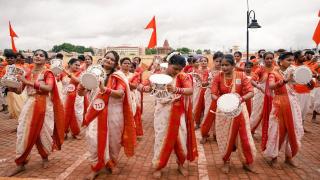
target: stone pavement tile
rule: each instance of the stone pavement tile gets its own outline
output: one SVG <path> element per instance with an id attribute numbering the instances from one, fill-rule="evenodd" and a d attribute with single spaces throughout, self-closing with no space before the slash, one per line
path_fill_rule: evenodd
<path id="1" fill-rule="evenodd" d="M 223 164 L 216 142 L 211 138 L 203 147 L 207 163 L 206 163 L 209 179 L 261 179 L 265 180 L 274 179 L 320 179 L 320 125 L 309 122 L 311 118 L 309 115 L 305 125 L 312 133 L 306 133 L 303 138 L 302 145 L 300 152 L 295 160 L 300 164 L 300 168 L 292 168 L 283 163 L 284 159 L 284 155 L 282 151 L 279 161 L 283 169 L 279 170 L 271 169 L 262 156 L 259 141 L 255 140 L 257 151 L 257 155 L 255 163 L 255 167 L 259 174 L 250 173 L 243 170 L 241 163 L 236 153 L 233 153 L 231 157 L 231 172 L 227 174 L 222 173 L 220 169 Z M 145 98 L 143 119 L 144 135 L 142 139 L 138 142 L 136 149 L 135 156 L 131 158 L 127 158 L 121 150 L 118 165 L 120 171 L 120 175 L 112 175 L 103 173 L 99 175 L 97 179 L 152 179 L 152 167 L 151 163 L 153 154 L 154 135 L 153 124 L 153 110 L 154 104 L 152 99 L 147 94 Z M 65 142 L 61 151 L 53 152 L 49 157 L 49 168 L 44 170 L 41 166 L 41 158 L 36 149 L 32 150 L 30 162 L 26 165 L 27 170 L 17 175 L 15 178 L 23 178 L 54 179 L 75 163 L 81 157 L 87 152 L 87 145 L 84 138 L 80 140 L 75 140 L 70 138 Z M 0 113 L 0 176 L 9 169 L 15 168 L 14 167 L 16 133 L 12 131 L 17 127 L 17 121 L 13 119 L 8 119 L 8 116 Z M 184 177 L 178 173 L 175 154 L 170 157 L 167 167 L 163 169 L 162 175 L 162 179 L 183 180 L 187 179 L 191 180 L 195 179 L 199 179 L 199 170 L 197 162 L 187 163 L 184 165 L 189 171 L 189 177 Z M 90 173 L 90 163 L 88 159 L 84 159 L 69 175 L 66 179 L 75 180 L 81 179 Z"/>

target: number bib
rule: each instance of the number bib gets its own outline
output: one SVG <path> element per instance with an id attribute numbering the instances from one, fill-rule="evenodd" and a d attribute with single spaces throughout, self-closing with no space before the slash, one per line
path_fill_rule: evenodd
<path id="1" fill-rule="evenodd" d="M 70 83 L 67 87 L 67 91 L 69 92 L 73 92 L 75 89 L 75 85 L 71 84 Z"/>
<path id="2" fill-rule="evenodd" d="M 100 111 L 104 109 L 105 108 L 105 104 L 103 100 L 99 98 L 97 99 L 95 99 L 92 104 L 94 109 L 98 111 Z"/>

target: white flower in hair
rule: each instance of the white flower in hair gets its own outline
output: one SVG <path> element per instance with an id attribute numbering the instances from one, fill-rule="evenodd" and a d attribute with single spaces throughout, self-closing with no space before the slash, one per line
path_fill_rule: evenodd
<path id="1" fill-rule="evenodd" d="M 180 55 L 180 52 L 175 52 L 177 51 L 170 53 L 167 57 L 166 59 L 168 63 L 170 59 L 175 55 Z"/>

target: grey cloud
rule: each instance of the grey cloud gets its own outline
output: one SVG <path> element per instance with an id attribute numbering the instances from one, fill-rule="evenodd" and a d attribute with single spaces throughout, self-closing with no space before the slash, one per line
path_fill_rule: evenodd
<path id="1" fill-rule="evenodd" d="M 125 44 L 143 46 L 147 45 L 151 32 L 143 29 L 155 14 L 157 19 L 158 45 L 162 45 L 164 39 L 168 39 L 170 44 L 174 47 L 186 46 L 193 48 L 207 48 L 218 49 L 229 48 L 234 45 L 238 45 L 245 50 L 246 30 L 246 0 L 184 0 L 105 0 L 27 0 L 23 1 L 13 0 L 1 2 L 2 9 L 0 16 L 4 17 L 0 22 L 0 49 L 11 47 L 8 32 L 8 21 L 11 20 L 14 29 L 19 36 L 15 43 L 19 49 L 50 48 L 57 43 L 68 42 L 75 43 L 87 46 L 104 47 L 110 45 L 120 45 Z M 319 0 L 278 0 L 250 0 L 250 8 L 255 10 L 258 22 L 262 25 L 262 29 L 250 30 L 250 49 L 255 50 L 261 48 L 271 49 L 286 48 L 305 48 L 314 46 L 311 37 L 316 25 L 320 18 L 316 18 L 319 7 Z"/>

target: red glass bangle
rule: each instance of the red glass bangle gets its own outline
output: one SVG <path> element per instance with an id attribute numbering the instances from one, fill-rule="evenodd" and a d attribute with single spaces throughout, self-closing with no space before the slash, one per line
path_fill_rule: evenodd
<path id="1" fill-rule="evenodd" d="M 184 88 L 176 88 L 175 94 L 184 94 Z"/>
<path id="2" fill-rule="evenodd" d="M 110 88 L 106 88 L 105 93 L 108 95 L 110 95 L 112 91 Z"/>
<path id="3" fill-rule="evenodd" d="M 37 81 L 33 83 L 35 84 L 33 85 L 34 89 L 39 90 L 40 90 L 40 83 Z"/>
<path id="4" fill-rule="evenodd" d="M 242 97 L 240 97 L 240 101 L 241 103 L 244 102 L 244 98 Z"/>

